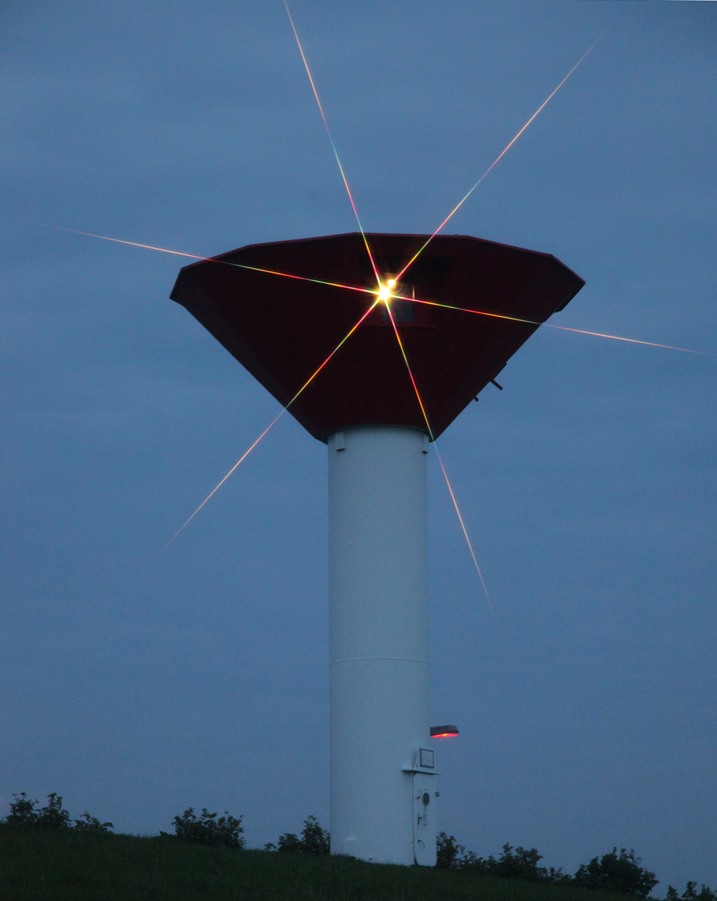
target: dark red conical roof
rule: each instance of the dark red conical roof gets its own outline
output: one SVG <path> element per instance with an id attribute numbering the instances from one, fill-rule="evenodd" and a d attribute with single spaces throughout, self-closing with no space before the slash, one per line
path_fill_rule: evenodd
<path id="1" fill-rule="evenodd" d="M 405 350 L 428 417 L 432 437 L 437 437 L 490 380 L 494 379 L 511 356 L 552 313 L 563 309 L 585 282 L 553 256 L 467 236 L 436 236 L 401 278 L 400 293 L 431 304 L 390 301 Z M 376 290 L 376 278 L 360 233 L 246 246 L 182 268 L 170 297 L 190 311 L 283 405 L 287 405 L 375 301 L 375 295 L 336 286 L 341 285 Z M 290 406 L 290 412 L 315 437 L 324 441 L 332 431 L 359 425 L 399 425 L 428 430 L 395 335 L 383 304 L 378 306 L 332 357 L 319 374 Z M 424 235 L 368 234 L 367 239 L 380 274 L 387 278 L 397 274 L 429 237 Z M 524 323 L 469 312 L 478 311 L 530 321 Z"/>

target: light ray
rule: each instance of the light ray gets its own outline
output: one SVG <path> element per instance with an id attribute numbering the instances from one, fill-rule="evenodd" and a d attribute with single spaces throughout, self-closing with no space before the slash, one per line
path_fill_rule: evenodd
<path id="1" fill-rule="evenodd" d="M 89 237 L 120 244 L 154 251 L 196 260 L 199 261 L 209 261 L 211 258 L 194 254 L 142 243 L 121 239 L 114 237 L 74 229 L 64 228 L 60 226 L 52 226 L 53 228 L 73 234 Z"/>
<path id="2" fill-rule="evenodd" d="M 607 28 L 579 59 L 519 130 L 486 170 L 448 214 L 403 268 L 395 278 L 399 280 L 433 240 L 444 228 L 451 219 L 476 190 L 488 175 L 504 157 L 534 121 L 592 51 L 607 31 Z"/>
<path id="3" fill-rule="evenodd" d="M 350 203 L 370 261 L 376 280 L 380 284 L 379 274 L 366 234 L 362 225 L 356 205 L 327 120 L 312 74 L 308 61 L 306 56 L 287 1 L 283 1 L 294 36 L 320 114 Z"/>
<path id="4" fill-rule="evenodd" d="M 280 277 L 322 285 L 374 296 L 381 302 L 390 297 L 415 303 L 532 325 L 542 326 L 557 330 L 617 341 L 705 356 L 713 356 L 708 352 L 699 350 L 583 329 L 576 328 L 501 314 L 487 312 L 395 293 L 391 290 L 398 281 L 398 277 L 389 279 L 384 284 L 379 277 L 379 289 L 373 289 L 298 275 L 199 255 L 167 248 L 74 229 L 52 226 L 58 230 L 120 244 L 206 262 L 211 262 Z"/>
<path id="5" fill-rule="evenodd" d="M 549 328 L 568 332 L 617 341 L 675 351 L 706 356 L 712 356 L 709 352 L 678 346 L 668 345 L 666 344 L 610 334 L 547 323 L 543 323 Z"/>
<path id="6" fill-rule="evenodd" d="M 388 301 L 384 301 L 393 330 L 402 356 L 430 438 L 452 502 L 467 546 L 475 569 L 479 578 L 485 598 L 494 616 L 495 616 L 495 609 L 490 597 L 477 557 L 445 466 L 436 444 L 433 432 L 422 397 L 409 362 L 408 357 L 395 320 Z"/>
<path id="7" fill-rule="evenodd" d="M 451 483 L 441 456 L 437 448 L 434 443 L 434 448 L 438 462 L 456 514 L 467 546 L 475 569 L 478 575 L 484 595 L 494 617 L 496 616 L 496 611 L 491 599 L 480 567 L 463 517 Z"/>
<path id="8" fill-rule="evenodd" d="M 231 468 L 197 507 L 170 539 L 165 546 L 163 550 L 167 550 L 197 515 L 225 483 L 256 447 L 274 426 L 286 411 L 289 407 L 284 407 L 246 450 Z"/>
<path id="9" fill-rule="evenodd" d="M 524 324 L 534 325 L 567 332 L 605 339 L 699 355 L 706 356 L 713 356 L 707 352 L 689 348 L 622 336 L 565 326 L 524 318 L 467 308 L 449 304 L 409 297 L 401 297 L 401 299 L 408 300 L 415 303 L 447 309 L 492 318 Z"/>
<path id="10" fill-rule="evenodd" d="M 431 441 L 435 441 L 433 432 L 424 403 L 407 356 L 391 307 L 390 302 L 385 302 L 385 306 L 387 310 L 388 316 L 402 356 L 418 403 Z"/>
<path id="11" fill-rule="evenodd" d="M 169 547 L 224 484 L 253 451 L 261 441 L 315 379 L 345 343 L 363 323 L 380 301 L 378 296 L 331 352 L 309 377 L 277 415 L 246 450 L 231 468 L 197 507 L 170 539 L 165 546 L 165 550 Z"/>
<path id="12" fill-rule="evenodd" d="M 274 270 L 215 258 L 175 250 L 162 247 L 74 229 L 70 229 L 54 226 L 60 230 L 79 235 L 95 238 L 106 241 L 192 259 L 204 262 L 209 262 L 274 276 L 326 286 L 369 295 L 376 295 L 376 289 L 351 285 Z"/>

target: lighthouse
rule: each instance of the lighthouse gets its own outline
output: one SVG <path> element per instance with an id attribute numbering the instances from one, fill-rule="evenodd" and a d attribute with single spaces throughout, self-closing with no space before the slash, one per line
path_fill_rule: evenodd
<path id="1" fill-rule="evenodd" d="M 428 713 L 427 521 L 426 470 L 431 444 L 501 371 L 509 359 L 548 317 L 565 307 L 585 282 L 552 255 L 467 236 L 353 233 L 245 246 L 182 268 L 171 294 L 328 450 L 329 539 L 330 827 L 332 852 L 371 861 L 433 866 L 436 859 L 437 762 Z"/>

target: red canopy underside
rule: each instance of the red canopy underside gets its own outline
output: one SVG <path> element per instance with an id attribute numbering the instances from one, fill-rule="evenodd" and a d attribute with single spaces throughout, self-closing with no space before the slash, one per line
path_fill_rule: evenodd
<path id="1" fill-rule="evenodd" d="M 435 439 L 502 368 L 523 343 L 553 313 L 564 308 L 585 282 L 553 256 L 466 236 L 436 236 L 405 273 L 396 292 L 429 303 L 390 301 L 405 353 L 423 403 L 430 429 L 418 402 L 397 338 L 384 306 L 379 305 L 337 351 L 303 391 L 302 387 L 327 359 L 375 301 L 375 294 L 354 291 L 338 285 L 376 290 L 376 279 L 361 234 L 349 234 L 247 246 L 182 268 L 170 297 L 184 306 L 284 406 L 294 399 L 288 411 L 315 437 L 324 441 L 334 431 L 358 425 L 396 425 L 422 429 Z M 367 234 L 367 240 L 381 277 L 396 275 L 428 238 L 421 235 Z M 519 323 L 499 316 L 530 321 Z"/>

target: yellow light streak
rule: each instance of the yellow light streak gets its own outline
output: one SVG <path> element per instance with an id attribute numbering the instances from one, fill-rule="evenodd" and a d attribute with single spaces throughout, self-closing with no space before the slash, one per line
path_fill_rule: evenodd
<path id="1" fill-rule="evenodd" d="M 365 232 L 360 219 L 357 207 L 335 144 L 321 100 L 305 53 L 287 1 L 283 1 L 292 30 L 322 120 L 351 206 L 368 255 L 369 260 L 377 282 L 380 286 L 379 273 Z"/>
<path id="2" fill-rule="evenodd" d="M 422 398 L 394 317 L 390 305 L 386 304 L 388 315 L 418 403 L 442 473 L 467 546 L 475 569 L 481 584 L 483 592 L 490 609 L 495 617 L 495 609 L 490 597 L 480 566 L 454 491 L 440 453 L 436 445 L 434 435 L 424 403 Z"/>
<path id="3" fill-rule="evenodd" d="M 436 445 L 434 443 L 434 450 L 460 526 L 474 566 L 481 584 L 484 595 L 495 619 L 496 612 L 490 596 L 470 538 L 454 491 L 441 456 Z"/>
<path id="4" fill-rule="evenodd" d="M 376 291 L 367 287 L 356 286 L 274 270 L 190 253 L 175 250 L 162 247 L 79 230 L 65 228 L 54 226 L 58 229 L 74 234 L 85 236 L 120 244 L 192 259 L 199 261 L 212 263 L 284 278 L 316 284 L 369 295 L 375 295 Z"/>
<path id="5" fill-rule="evenodd" d="M 544 327 L 593 337 L 705 356 L 714 356 L 705 351 L 584 329 L 564 326 L 546 322 L 477 310 L 396 293 L 393 290 L 398 283 L 398 278 L 390 278 L 383 281 L 379 276 L 378 290 L 315 278 L 233 262 L 167 248 L 85 231 L 54 226 L 58 230 L 128 246 L 169 254 L 199 261 L 216 263 L 269 275 L 317 284 L 378 297 L 379 301 L 386 303 L 392 298 L 482 316 Z"/>
<path id="6" fill-rule="evenodd" d="M 600 338 L 640 345 L 681 352 L 706 356 L 713 356 L 707 352 L 694 349 L 643 340 L 582 329 L 557 325 L 549 323 L 544 323 L 548 328 Z"/>
<path id="7" fill-rule="evenodd" d="M 175 533 L 165 546 L 165 550 L 172 544 L 208 502 L 227 481 L 258 445 L 261 441 L 315 379 L 345 343 L 363 323 L 380 301 L 378 297 L 362 315 L 331 352 L 303 384 L 277 415 L 244 452 L 237 461 L 198 506 Z"/>
<path id="8" fill-rule="evenodd" d="M 459 306 L 416 298 L 407 298 L 401 298 L 420 304 L 461 312 L 523 324 L 527 324 L 594 337 L 692 354 L 707 356 L 713 355 L 700 350 L 639 339 L 565 326 L 524 318 L 467 308 Z"/>
<path id="9" fill-rule="evenodd" d="M 433 443 L 435 441 L 433 432 L 424 403 L 407 356 L 393 313 L 389 304 L 386 305 L 388 316 L 410 380 L 430 438 Z"/>
<path id="10" fill-rule="evenodd" d="M 284 407 L 277 415 L 244 452 L 236 462 L 205 498 L 195 509 L 165 545 L 164 550 L 168 549 L 202 509 L 212 498 L 269 432 L 283 415 L 289 407 Z"/>
<path id="11" fill-rule="evenodd" d="M 504 157 L 535 120 L 600 41 L 608 29 L 606 29 L 579 59 L 519 130 L 486 170 L 443 220 L 425 242 L 402 269 L 396 277 L 399 280 L 425 250 L 432 241 L 444 228 L 451 219 L 476 190 L 488 175 Z"/>
<path id="12" fill-rule="evenodd" d="M 123 245 L 174 255 L 199 261 L 210 261 L 212 258 L 170 249 L 163 247 L 136 242 L 100 234 L 80 230 L 65 228 L 58 226 L 51 226 L 55 229 L 73 234 L 94 238 Z"/>

